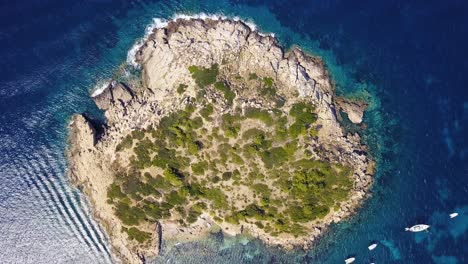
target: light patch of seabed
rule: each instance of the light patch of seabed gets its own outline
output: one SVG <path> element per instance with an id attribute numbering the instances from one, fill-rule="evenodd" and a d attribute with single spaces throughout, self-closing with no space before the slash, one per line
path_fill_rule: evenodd
<path id="1" fill-rule="evenodd" d="M 400 260 L 401 258 L 401 253 L 400 251 L 393 240 L 382 240 L 380 241 L 383 246 L 387 247 L 391 254 L 392 259 L 395 260 Z"/>
<path id="2" fill-rule="evenodd" d="M 458 259 L 454 256 L 434 256 L 433 254 L 432 259 L 435 264 L 455 264 L 459 263 Z"/>
<path id="3" fill-rule="evenodd" d="M 453 211 L 437 211 L 433 212 L 429 220 L 430 228 L 428 232 L 423 232 L 414 234 L 414 241 L 418 244 L 422 244 L 431 255 L 434 262 L 437 263 L 459 263 L 457 258 L 454 256 L 437 256 L 435 251 L 440 245 L 440 243 L 445 243 L 445 241 L 451 241 L 460 247 L 456 248 L 464 248 L 462 237 L 468 229 L 468 205 L 465 206 L 454 208 Z M 450 219 L 449 214 L 453 212 L 457 212 L 458 216 Z"/>
<path id="4" fill-rule="evenodd" d="M 266 247 L 258 240 L 252 239 L 247 236 L 240 235 L 233 237 L 225 235 L 221 233 L 216 233 L 209 236 L 205 239 L 199 241 L 186 243 L 177 244 L 150 262 L 155 264 L 164 263 L 241 263 L 302 263 L 304 259 L 305 254 L 299 255 L 297 251 L 287 252 L 276 248 Z"/>

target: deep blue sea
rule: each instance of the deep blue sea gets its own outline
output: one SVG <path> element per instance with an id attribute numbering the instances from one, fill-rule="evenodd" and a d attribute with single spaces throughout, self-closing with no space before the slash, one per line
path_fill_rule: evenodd
<path id="1" fill-rule="evenodd" d="M 126 61 L 128 51 L 145 33 L 145 29 L 156 18 L 170 18 L 177 14 L 222 14 L 229 17 L 237 16 L 255 24 L 261 31 L 274 33 L 285 47 L 297 44 L 311 53 L 322 57 L 336 82 L 338 94 L 368 98 L 370 106 L 364 117 L 368 127 L 364 135 L 378 164 L 372 198 L 367 201 L 357 215 L 347 221 L 334 225 L 311 251 L 286 252 L 264 246 L 258 241 L 216 236 L 198 243 L 184 244 L 167 251 L 156 263 L 342 263 L 347 256 L 354 255 L 357 263 L 468 263 L 468 1 L 410 1 L 343 0 L 315 1 L 219 1 L 174 0 L 170 1 L 128 1 L 90 0 L 86 1 L 38 0 L 0 1 L 0 263 L 114 263 L 106 235 L 91 217 L 85 199 L 69 182 L 66 176 L 67 123 L 73 113 L 84 112 L 97 118 L 103 117 L 88 96 L 102 81 L 110 77 L 117 67 Z M 430 232 L 414 233 L 405 232 L 404 228 L 418 223 L 431 224 Z M 380 245 L 371 253 L 366 247 L 374 240 Z M 459 212 L 458 218 L 449 219 L 450 212 Z"/>

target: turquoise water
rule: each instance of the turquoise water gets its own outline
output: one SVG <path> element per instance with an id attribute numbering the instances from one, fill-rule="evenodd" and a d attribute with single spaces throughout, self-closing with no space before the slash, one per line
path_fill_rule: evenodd
<path id="1" fill-rule="evenodd" d="M 90 215 L 88 207 L 81 194 L 68 183 L 65 159 L 68 118 L 74 113 L 81 112 L 102 120 L 102 116 L 89 97 L 90 92 L 103 81 L 110 78 L 119 65 L 126 62 L 128 51 L 145 33 L 145 29 L 156 18 L 168 19 L 177 14 L 220 14 L 230 17 L 236 16 L 255 24 L 262 32 L 274 34 L 286 48 L 295 45 L 323 58 L 337 85 L 337 93 L 368 98 L 371 107 L 364 117 L 368 127 L 363 135 L 379 164 L 372 196 L 355 217 L 333 226 L 313 250 L 288 252 L 263 246 L 260 242 L 217 235 L 205 241 L 180 245 L 164 252 L 158 263 L 342 263 L 346 256 L 355 255 L 358 263 L 369 263 L 372 259 L 377 263 L 467 263 L 466 251 L 468 220 L 467 184 L 468 180 L 467 145 L 468 93 L 466 87 L 468 65 L 464 60 L 467 56 L 468 6 L 462 2 L 365 1 L 351 4 L 344 1 L 205 1 L 75 1 L 20 1 L 0 4 L 0 57 L 3 62 L 0 67 L 0 201 L 0 263 L 110 263 L 112 258 L 106 236 Z M 428 233 L 414 234 L 404 232 L 404 228 L 420 222 L 432 225 Z M 380 245 L 370 253 L 366 247 L 374 240 Z M 459 212 L 459 217 L 450 220 L 447 215 L 453 211 Z"/>

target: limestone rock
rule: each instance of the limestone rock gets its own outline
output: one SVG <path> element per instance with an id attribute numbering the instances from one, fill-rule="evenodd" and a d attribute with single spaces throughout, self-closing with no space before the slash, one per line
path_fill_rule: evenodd
<path id="1" fill-rule="evenodd" d="M 129 87 L 122 83 L 112 81 L 102 92 L 94 97 L 92 98 L 98 107 L 103 110 L 107 110 L 113 105 L 119 103 L 124 105 L 134 98 L 133 93 Z"/>
<path id="2" fill-rule="evenodd" d="M 70 123 L 70 140 L 73 142 L 77 142 L 80 144 L 72 144 L 72 152 L 77 154 L 84 151 L 90 151 L 94 150 L 94 146 L 96 142 L 96 131 L 92 124 L 82 115 L 74 115 Z"/>
<path id="3" fill-rule="evenodd" d="M 364 112 L 366 108 L 366 104 L 364 102 L 356 101 L 346 100 L 342 98 L 337 98 L 336 100 L 337 104 L 343 112 L 345 112 L 352 123 L 356 124 L 360 124 L 362 121 Z"/>

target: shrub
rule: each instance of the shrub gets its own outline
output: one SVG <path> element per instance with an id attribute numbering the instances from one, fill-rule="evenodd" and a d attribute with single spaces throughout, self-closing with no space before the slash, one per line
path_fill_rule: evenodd
<path id="1" fill-rule="evenodd" d="M 261 220 L 264 218 L 265 214 L 265 210 L 257 205 L 252 203 L 252 204 L 247 205 L 245 209 L 241 211 L 237 212 L 237 214 L 239 214 L 243 216 L 243 218 L 247 217 L 252 218 L 259 220 Z"/>
<path id="2" fill-rule="evenodd" d="M 212 178 L 212 182 L 215 183 L 219 183 L 217 182 L 221 181 L 221 178 L 219 176 L 215 176 L 213 177 Z"/>
<path id="3" fill-rule="evenodd" d="M 288 159 L 288 155 L 284 148 L 280 147 L 274 147 L 276 148 L 272 148 L 267 151 L 261 152 L 260 153 L 262 160 L 267 168 L 271 168 L 275 166 L 281 166 Z"/>
<path id="4" fill-rule="evenodd" d="M 151 234 L 147 232 L 141 231 L 138 229 L 134 227 L 132 227 L 128 229 L 124 228 L 124 229 L 127 233 L 130 240 L 135 240 L 139 242 L 140 243 L 142 243 L 149 239 L 151 236 Z"/>
<path id="5" fill-rule="evenodd" d="M 261 222 L 257 221 L 256 223 L 255 221 L 255 225 L 261 229 L 263 229 L 265 227 Z"/>
<path id="6" fill-rule="evenodd" d="M 155 202 L 144 201 L 143 211 L 144 211 L 147 216 L 153 220 L 158 220 L 163 218 L 163 212 L 161 208 L 160 207 L 159 203 Z"/>
<path id="7" fill-rule="evenodd" d="M 187 219 L 187 222 L 191 223 L 195 223 L 200 215 L 201 215 L 201 211 L 196 210 L 192 207 L 189 211 Z"/>
<path id="8" fill-rule="evenodd" d="M 185 89 L 189 86 L 185 84 L 179 84 L 178 89 L 177 87 L 177 92 L 178 94 L 182 94 L 187 90 Z"/>
<path id="9" fill-rule="evenodd" d="M 172 191 L 167 195 L 166 196 L 166 202 L 174 206 L 179 205 L 181 205 L 185 203 L 186 202 L 186 198 L 182 196 L 177 192 L 176 191 Z"/>
<path id="10" fill-rule="evenodd" d="M 192 171 L 194 174 L 199 175 L 203 175 L 205 172 L 206 167 L 207 169 L 208 164 L 204 161 L 203 161 L 191 165 Z"/>
<path id="11" fill-rule="evenodd" d="M 158 189 L 163 191 L 166 190 L 170 189 L 172 186 L 165 178 L 160 175 L 159 175 L 154 178 L 149 179 L 148 181 L 148 185 L 152 186 L 154 189 Z"/>
<path id="12" fill-rule="evenodd" d="M 222 123 L 222 128 L 224 131 L 224 135 L 229 138 L 236 138 L 241 128 L 239 121 L 242 120 L 240 116 L 228 114 L 224 114 L 222 117 L 223 122 Z"/>
<path id="13" fill-rule="evenodd" d="M 222 180 L 225 181 L 230 180 L 232 177 L 232 172 L 224 172 L 222 175 Z"/>
<path id="14" fill-rule="evenodd" d="M 201 117 L 202 116 L 205 120 L 210 121 L 213 119 L 210 117 L 213 112 L 213 105 L 211 104 L 206 105 L 203 109 L 200 110 Z"/>
<path id="15" fill-rule="evenodd" d="M 231 154 L 230 152 L 232 162 L 238 165 L 241 165 L 245 164 L 245 163 L 242 157 L 238 155 L 232 151 L 231 150 Z"/>
<path id="16" fill-rule="evenodd" d="M 131 135 L 128 135 L 117 145 L 116 150 L 116 151 L 120 151 L 124 149 L 131 148 L 133 145 L 133 139 Z"/>
<path id="17" fill-rule="evenodd" d="M 216 209 L 227 209 L 227 202 L 226 197 L 223 193 L 219 188 L 212 188 L 210 189 L 206 189 L 204 193 L 204 197 L 205 197 L 213 202 L 213 208 Z"/>
<path id="18" fill-rule="evenodd" d="M 145 137 L 145 133 L 143 131 L 139 130 L 133 130 L 131 134 L 134 139 L 141 140 Z"/>
<path id="19" fill-rule="evenodd" d="M 292 160 L 296 152 L 299 148 L 298 145 L 298 141 L 296 140 L 294 140 L 289 142 L 284 145 L 284 148 L 288 156 L 288 159 L 291 160 Z"/>
<path id="20" fill-rule="evenodd" d="M 265 77 L 264 79 L 263 77 L 263 81 L 264 87 L 269 88 L 271 88 L 273 85 L 273 79 L 269 77 Z"/>
<path id="21" fill-rule="evenodd" d="M 163 174 L 165 178 L 171 185 L 176 186 L 181 186 L 183 182 L 184 178 L 183 174 L 180 173 L 180 172 L 173 168 L 172 168 L 169 167 L 164 170 Z"/>
<path id="22" fill-rule="evenodd" d="M 175 150 L 167 148 L 163 147 L 165 148 L 159 148 L 157 151 L 157 155 L 153 158 L 152 163 L 152 165 L 165 169 L 167 167 L 180 168 L 181 166 L 178 161 L 180 161 L 176 158 L 176 154 Z"/>
<path id="23" fill-rule="evenodd" d="M 107 197 L 111 200 L 109 201 L 114 202 L 114 199 L 119 199 L 124 198 L 126 197 L 124 193 L 121 190 L 120 185 L 116 184 L 117 183 L 112 183 L 108 188 L 107 193 Z"/>
<path id="24" fill-rule="evenodd" d="M 257 119 L 263 122 L 268 126 L 271 126 L 274 122 L 274 120 L 271 115 L 268 111 L 256 108 L 247 108 L 245 111 L 245 115 L 248 119 L 249 118 Z"/>
<path id="25" fill-rule="evenodd" d="M 307 104 L 303 102 L 299 102 L 301 103 L 297 103 L 293 104 L 290 110 L 290 115 L 294 117 L 297 123 L 300 123 L 306 126 L 308 126 L 316 121 L 317 118 L 315 113 L 312 112 L 315 110 L 315 107 L 311 105 Z"/>
<path id="26" fill-rule="evenodd" d="M 305 135 L 307 130 L 306 129 L 305 125 L 301 122 L 297 122 L 297 121 L 291 125 L 288 130 L 289 134 L 292 139 L 296 139 L 297 137 L 301 135 Z"/>
<path id="27" fill-rule="evenodd" d="M 144 211 L 137 207 L 131 206 L 123 202 L 119 202 L 115 208 L 116 212 L 116 216 L 121 220 L 123 224 L 128 225 L 137 225 L 144 219 L 145 215 Z"/>
<path id="28" fill-rule="evenodd" d="M 224 97 L 228 103 L 228 104 L 232 104 L 234 99 L 236 96 L 236 94 L 232 91 L 230 87 L 228 86 L 223 82 L 216 82 L 214 85 L 216 89 L 222 92 L 223 92 Z"/>
<path id="29" fill-rule="evenodd" d="M 198 86 L 202 88 L 215 83 L 218 73 L 218 64 L 213 64 L 210 68 L 198 67 L 193 65 L 188 68 L 188 69 Z"/>
<path id="30" fill-rule="evenodd" d="M 271 192 L 271 191 L 268 186 L 268 185 L 262 183 L 258 183 L 251 186 L 251 187 L 254 191 L 263 196 L 270 196 Z"/>
<path id="31" fill-rule="evenodd" d="M 123 187 L 123 191 L 127 194 L 134 196 L 141 192 L 142 191 L 144 183 L 139 180 L 139 175 L 131 175 L 133 176 L 129 176 L 124 180 Z"/>
<path id="32" fill-rule="evenodd" d="M 187 145 L 188 153 L 192 155 L 196 155 L 202 148 L 202 146 L 201 142 L 197 141 L 195 142 L 187 142 Z"/>

